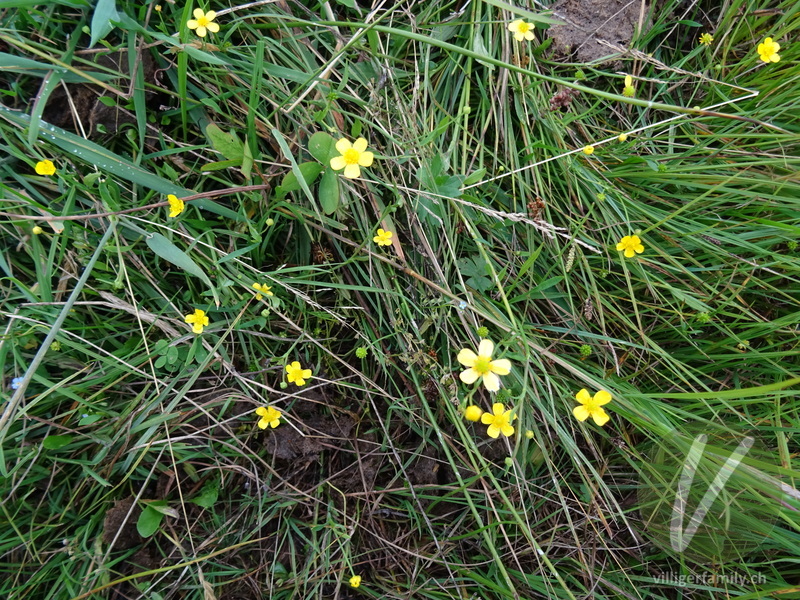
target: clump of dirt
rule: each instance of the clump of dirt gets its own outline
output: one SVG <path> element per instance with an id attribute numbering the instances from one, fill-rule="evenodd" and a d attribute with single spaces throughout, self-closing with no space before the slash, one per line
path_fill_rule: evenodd
<path id="1" fill-rule="evenodd" d="M 602 59 L 608 59 L 619 53 L 614 47 L 625 48 L 630 42 L 637 29 L 643 25 L 641 21 L 648 11 L 648 3 L 628 0 L 559 0 L 551 7 L 555 16 L 566 24 L 550 27 L 549 34 L 553 41 L 552 48 L 557 56 L 576 62 L 596 62 Z"/>
<path id="2" fill-rule="evenodd" d="M 143 541 L 136 528 L 136 523 L 141 511 L 139 507 L 134 505 L 134 497 L 128 497 L 116 502 L 106 513 L 103 528 L 103 541 L 107 544 L 114 543 L 114 550 L 125 550 L 138 545 Z"/>

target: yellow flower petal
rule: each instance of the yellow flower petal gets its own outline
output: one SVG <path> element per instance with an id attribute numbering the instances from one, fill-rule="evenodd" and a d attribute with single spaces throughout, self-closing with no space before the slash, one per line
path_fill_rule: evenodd
<path id="1" fill-rule="evenodd" d="M 591 396 L 587 389 L 581 389 L 576 395 L 576 400 L 582 404 L 586 404 L 586 403 L 591 401 Z"/>
<path id="2" fill-rule="evenodd" d="M 498 438 L 501 431 L 501 430 L 497 425 L 493 424 L 492 424 L 488 427 L 487 431 L 487 435 L 492 438 Z"/>
<path id="3" fill-rule="evenodd" d="M 499 390 L 500 386 L 500 379 L 495 373 L 490 372 L 483 375 L 483 382 L 485 386 L 488 391 L 495 392 Z"/>
<path id="4" fill-rule="evenodd" d="M 343 156 L 338 156 L 331 159 L 330 164 L 331 168 L 337 171 L 346 168 L 347 164 Z"/>
<path id="5" fill-rule="evenodd" d="M 352 148 L 361 153 L 365 151 L 368 145 L 367 139 L 360 137 L 353 143 Z"/>
<path id="6" fill-rule="evenodd" d="M 358 164 L 347 164 L 344 171 L 344 175 L 346 178 L 355 179 L 360 177 L 360 169 Z"/>
<path id="7" fill-rule="evenodd" d="M 592 411 L 592 417 L 594 421 L 598 426 L 602 426 L 606 424 L 610 419 L 607 413 L 601 408 L 597 408 L 596 410 Z"/>
<path id="8" fill-rule="evenodd" d="M 337 151 L 343 154 L 348 150 L 352 148 L 351 142 L 345 138 L 341 138 L 336 142 L 335 147 Z"/>
<path id="9" fill-rule="evenodd" d="M 491 362 L 490 367 L 491 372 L 495 373 L 498 375 L 507 375 L 510 373 L 511 363 L 508 359 L 499 359 Z"/>
<path id="10" fill-rule="evenodd" d="M 198 20 L 203 18 L 205 15 L 204 11 L 200 8 L 195 8 L 192 13 L 194 17 Z"/>
<path id="11" fill-rule="evenodd" d="M 215 23 L 210 23 L 206 26 L 209 32 L 215 33 L 219 32 L 220 28 L 219 24 Z"/>
<path id="12" fill-rule="evenodd" d="M 473 367 L 478 356 L 472 350 L 468 349 L 462 349 L 457 356 L 458 362 L 464 366 L 469 367 Z"/>
<path id="13" fill-rule="evenodd" d="M 492 412 L 494 416 L 502 416 L 506 412 L 505 409 L 504 405 L 501 403 L 493 403 L 492 408 Z"/>
<path id="14" fill-rule="evenodd" d="M 611 394 L 605 390 L 599 390 L 594 396 L 593 401 L 594 399 L 594 404 L 599 406 L 604 405 L 610 402 L 612 398 Z"/>
<path id="15" fill-rule="evenodd" d="M 494 345 L 492 341 L 488 339 L 481 339 L 478 349 L 478 355 L 482 357 L 491 357 L 494 349 Z"/>
<path id="16" fill-rule="evenodd" d="M 514 435 L 515 429 L 512 425 L 508 424 L 504 424 L 500 429 L 501 433 L 506 437 L 510 437 Z"/>
<path id="17" fill-rule="evenodd" d="M 359 157 L 358 164 L 363 167 L 369 167 L 373 164 L 374 156 L 372 152 L 362 152 Z"/>
<path id="18" fill-rule="evenodd" d="M 461 381 L 467 384 L 471 384 L 475 382 L 480 376 L 476 370 L 470 368 L 465 370 L 460 373 L 459 377 Z"/>
<path id="19" fill-rule="evenodd" d="M 584 405 L 580 405 L 573 408 L 573 416 L 580 421 L 585 421 L 589 416 L 589 411 Z"/>

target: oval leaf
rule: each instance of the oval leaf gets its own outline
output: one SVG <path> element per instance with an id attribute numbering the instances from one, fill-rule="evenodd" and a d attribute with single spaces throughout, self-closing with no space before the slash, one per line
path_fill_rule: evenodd
<path id="1" fill-rule="evenodd" d="M 308 144 L 308 151 L 314 158 L 327 167 L 331 159 L 338 155 L 338 151 L 336 151 L 335 146 L 336 140 L 330 135 L 324 132 L 317 132 L 310 137 Z"/>
<path id="2" fill-rule="evenodd" d="M 142 512 L 137 521 L 137 530 L 140 536 L 147 538 L 152 536 L 158 529 L 163 519 L 164 515 L 150 506 L 147 506 Z"/>
<path id="3" fill-rule="evenodd" d="M 340 196 L 339 178 L 335 172 L 330 168 L 324 173 L 319 186 L 319 201 L 323 210 L 326 215 L 332 214 L 338 208 Z"/>
<path id="4" fill-rule="evenodd" d="M 67 445 L 72 441 L 73 437 L 70 435 L 52 435 L 44 438 L 42 444 L 45 449 L 52 450 L 56 450 L 61 448 Z"/>

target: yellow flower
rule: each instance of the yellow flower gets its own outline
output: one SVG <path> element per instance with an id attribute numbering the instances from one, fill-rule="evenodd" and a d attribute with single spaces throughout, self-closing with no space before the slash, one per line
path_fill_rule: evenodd
<path id="1" fill-rule="evenodd" d="M 53 162 L 49 160 L 44 160 L 36 163 L 35 168 L 35 172 L 40 175 L 50 176 L 56 173 L 56 168 Z"/>
<path id="2" fill-rule="evenodd" d="M 464 413 L 464 416 L 468 421 L 475 422 L 479 421 L 484 413 L 482 409 L 476 406 L 472 405 L 467 407 Z"/>
<path id="3" fill-rule="evenodd" d="M 779 62 L 780 58 L 778 52 L 780 49 L 780 44 L 773 41 L 772 37 L 767 37 L 762 43 L 757 46 L 757 51 L 762 61 L 768 63 L 772 62 L 775 63 Z"/>
<path id="4" fill-rule="evenodd" d="M 699 43 L 702 45 L 709 46 L 713 43 L 714 39 L 712 35 L 708 33 L 704 33 L 700 35 L 699 39 Z"/>
<path id="5" fill-rule="evenodd" d="M 599 390 L 592 398 L 586 389 L 581 389 L 576 395 L 576 400 L 581 404 L 573 409 L 574 416 L 580 421 L 585 421 L 590 415 L 598 426 L 602 426 L 609 421 L 610 418 L 601 406 L 609 403 L 612 399 L 610 393 L 604 390 Z"/>
<path id="6" fill-rule="evenodd" d="M 594 153 L 594 148 L 592 145 L 588 145 L 583 148 L 583 153 L 587 155 L 590 155 Z"/>
<path id="7" fill-rule="evenodd" d="M 391 239 L 394 234 L 390 231 L 386 231 L 379 228 L 377 232 L 377 235 L 373 237 L 373 241 L 377 244 L 381 246 L 390 246 L 392 243 Z"/>
<path id="8" fill-rule="evenodd" d="M 212 22 L 216 17 L 216 12 L 212 11 L 204 12 L 201 8 L 196 8 L 193 12 L 194 19 L 188 21 L 186 26 L 190 29 L 196 30 L 197 35 L 204 38 L 208 32 L 217 33 L 220 28 L 218 24 Z"/>
<path id="9" fill-rule="evenodd" d="M 525 433 L 525 437 L 528 439 L 532 439 L 534 436 L 534 432 L 531 430 L 526 430 Z"/>
<path id="10" fill-rule="evenodd" d="M 306 379 L 310 379 L 312 374 L 310 369 L 303 369 L 298 361 L 294 361 L 290 365 L 286 365 L 287 379 L 289 383 L 294 383 L 298 386 L 302 386 L 306 384 Z"/>
<path id="11" fill-rule="evenodd" d="M 514 33 L 515 41 L 521 41 L 525 40 L 530 41 L 534 39 L 533 28 L 534 30 L 534 25 L 526 22 L 520 19 L 517 19 L 508 24 L 508 30 Z"/>
<path id="12" fill-rule="evenodd" d="M 262 299 L 262 293 L 266 296 L 271 296 L 275 295 L 271 291 L 271 287 L 264 284 L 254 283 L 251 287 L 259 292 L 256 296 L 256 300 L 259 301 Z"/>
<path id="13" fill-rule="evenodd" d="M 635 89 L 633 85 L 633 81 L 631 75 L 626 75 L 624 81 L 624 86 L 622 94 L 626 97 L 633 97 L 635 94 Z"/>
<path id="14" fill-rule="evenodd" d="M 623 133 L 618 136 L 618 141 L 620 142 L 624 142 L 628 139 L 628 135 L 627 133 Z"/>
<path id="15" fill-rule="evenodd" d="M 185 316 L 185 322 L 193 325 L 192 329 L 194 333 L 201 334 L 204 327 L 209 325 L 209 319 L 203 310 L 199 309 L 195 309 L 194 313 Z"/>
<path id="16" fill-rule="evenodd" d="M 331 168 L 337 171 L 343 169 L 346 178 L 354 179 L 360 177 L 360 167 L 368 167 L 372 165 L 374 156 L 372 152 L 366 152 L 367 140 L 361 136 L 352 144 L 346 138 L 342 138 L 335 144 L 336 150 L 342 155 L 331 159 L 330 164 Z"/>
<path id="17" fill-rule="evenodd" d="M 629 258 L 635 256 L 635 253 L 641 253 L 644 251 L 644 247 L 640 239 L 637 235 L 633 235 L 629 236 L 624 236 L 616 246 L 617 251 L 624 251 L 624 257 Z"/>
<path id="18" fill-rule="evenodd" d="M 160 12 L 162 11 L 162 7 L 159 3 L 159 5 L 157 5 L 153 8 L 158 12 Z"/>
<path id="19" fill-rule="evenodd" d="M 511 364 L 509 360 L 505 359 L 492 360 L 491 358 L 494 348 L 493 342 L 487 339 L 480 340 L 477 356 L 472 350 L 462 349 L 457 356 L 458 363 L 470 368 L 461 372 L 459 376 L 464 383 L 471 384 L 481 378 L 487 390 L 495 392 L 499 390 L 500 382 L 498 375 L 506 375 L 510 373 Z"/>
<path id="20" fill-rule="evenodd" d="M 358 575 L 354 575 L 349 579 L 349 583 L 352 588 L 357 588 L 361 585 L 362 577 Z"/>
<path id="21" fill-rule="evenodd" d="M 39 226 L 34 226 L 32 229 L 32 233 L 35 235 L 39 235 L 43 233 L 43 229 Z"/>
<path id="22" fill-rule="evenodd" d="M 489 437 L 496 438 L 501 434 L 507 437 L 514 435 L 514 428 L 510 422 L 516 419 L 516 415 L 512 415 L 511 410 L 505 411 L 503 403 L 494 403 L 492 407 L 492 414 L 488 413 L 484 413 L 481 418 L 482 423 L 488 425 L 487 434 Z"/>
<path id="23" fill-rule="evenodd" d="M 184 201 L 171 194 L 167 196 L 169 204 L 170 210 L 169 217 L 175 217 L 182 213 L 185 207 Z"/>
<path id="24" fill-rule="evenodd" d="M 261 417 L 257 424 L 260 429 L 265 429 L 269 426 L 273 428 L 277 427 L 280 423 L 280 419 L 282 415 L 280 411 L 270 406 L 265 407 L 260 407 L 256 409 L 255 414 Z"/>

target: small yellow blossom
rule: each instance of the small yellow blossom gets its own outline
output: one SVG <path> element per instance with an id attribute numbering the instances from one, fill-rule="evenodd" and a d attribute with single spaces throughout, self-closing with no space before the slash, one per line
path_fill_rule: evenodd
<path id="1" fill-rule="evenodd" d="M 591 145 L 587 145 L 582 150 L 584 154 L 589 155 L 593 154 L 594 152 L 594 147 Z"/>
<path id="2" fill-rule="evenodd" d="M 628 135 L 627 133 L 623 133 L 618 136 L 618 141 L 620 142 L 624 142 L 628 139 Z"/>
<path id="3" fill-rule="evenodd" d="M 778 52 L 780 49 L 780 44 L 773 41 L 772 37 L 767 37 L 762 43 L 757 46 L 757 51 L 762 61 L 769 63 L 777 63 L 780 59 Z"/>
<path id="4" fill-rule="evenodd" d="M 392 239 L 393 233 L 379 228 L 377 232 L 377 235 L 373 237 L 373 242 L 381 246 L 390 246 L 392 243 Z"/>
<path id="5" fill-rule="evenodd" d="M 573 409 L 574 416 L 580 421 L 585 421 L 590 415 L 598 426 L 602 426 L 608 422 L 610 418 L 602 407 L 613 399 L 610 393 L 604 390 L 600 390 L 592 397 L 586 389 L 581 389 L 576 395 L 576 400 L 581 404 Z"/>
<path id="6" fill-rule="evenodd" d="M 257 424 L 259 428 L 266 429 L 268 426 L 274 428 L 280 424 L 281 412 L 273 407 L 268 406 L 266 407 L 260 407 L 256 409 L 255 414 L 261 417 Z"/>
<path id="7" fill-rule="evenodd" d="M 481 339 L 477 355 L 472 350 L 462 349 L 457 356 L 458 363 L 469 368 L 459 374 L 461 381 L 467 384 L 471 384 L 481 378 L 487 390 L 495 392 L 499 390 L 500 382 L 498 375 L 506 375 L 510 373 L 511 363 L 508 359 L 491 360 L 494 347 L 493 342 L 487 339 Z"/>
<path id="8" fill-rule="evenodd" d="M 357 588 L 361 585 L 362 577 L 358 575 L 354 575 L 349 579 L 349 583 L 352 588 Z"/>
<path id="9" fill-rule="evenodd" d="M 50 176 L 56 173 L 56 168 L 53 162 L 49 160 L 44 160 L 36 163 L 35 168 L 35 172 L 40 175 Z"/>
<path id="10" fill-rule="evenodd" d="M 310 369 L 303 369 L 299 361 L 295 361 L 286 366 L 287 379 L 289 383 L 294 383 L 298 386 L 302 386 L 305 385 L 307 379 L 311 378 L 312 373 Z"/>
<path id="11" fill-rule="evenodd" d="M 194 333 L 201 334 L 204 327 L 209 325 L 209 319 L 204 311 L 200 309 L 195 309 L 194 313 L 185 316 L 185 322 L 193 325 L 192 329 Z"/>
<path id="12" fill-rule="evenodd" d="M 154 7 L 154 8 L 157 12 L 161 12 L 162 10 L 162 6 L 159 4 Z"/>
<path id="13" fill-rule="evenodd" d="M 699 39 L 699 43 L 702 45 L 709 46 L 713 43 L 714 39 L 712 35 L 708 33 L 704 33 L 700 35 Z"/>
<path id="14" fill-rule="evenodd" d="M 185 207 L 183 200 L 178 198 L 174 195 L 171 194 L 166 197 L 169 203 L 170 212 L 169 213 L 169 217 L 175 217 L 182 213 Z"/>
<path id="15" fill-rule="evenodd" d="M 626 75 L 624 81 L 624 86 L 622 94 L 626 97 L 633 97 L 635 94 L 635 88 L 633 85 L 633 81 L 631 75 Z"/>
<path id="16" fill-rule="evenodd" d="M 507 437 L 514 435 L 514 428 L 510 423 L 518 417 L 513 415 L 511 410 L 506 411 L 502 403 L 494 403 L 492 407 L 492 413 L 484 413 L 481 418 L 481 422 L 489 426 L 487 430 L 487 436 L 494 438 L 498 438 L 501 433 Z"/>
<path id="17" fill-rule="evenodd" d="M 42 227 L 38 226 L 34 226 L 32 229 L 32 233 L 35 235 L 39 235 L 43 233 L 43 231 Z"/>
<path id="18" fill-rule="evenodd" d="M 361 136 L 353 144 L 345 138 L 341 138 L 335 145 L 336 149 L 342 155 L 331 159 L 330 164 L 331 168 L 337 171 L 343 169 L 345 178 L 354 179 L 360 177 L 360 167 L 368 167 L 372 165 L 374 157 L 373 152 L 366 152 L 367 144 L 367 140 Z"/>
<path id="19" fill-rule="evenodd" d="M 256 296 L 256 300 L 259 301 L 262 299 L 262 294 L 266 296 L 271 296 L 275 295 L 271 291 L 271 287 L 264 284 L 254 283 L 251 287 L 259 292 Z"/>
<path id="20" fill-rule="evenodd" d="M 474 405 L 472 405 L 467 407 L 464 413 L 464 416 L 468 421 L 475 422 L 479 421 L 484 413 L 482 409 Z"/>
<path id="21" fill-rule="evenodd" d="M 508 24 L 508 30 L 513 33 L 516 41 L 524 41 L 522 40 L 530 41 L 534 39 L 533 28 L 534 30 L 534 25 L 526 22 L 520 19 L 517 19 Z"/>
<path id="22" fill-rule="evenodd" d="M 644 251 L 644 247 L 640 239 L 637 235 L 633 235 L 629 236 L 624 236 L 616 246 L 617 251 L 624 251 L 624 256 L 627 258 L 635 257 L 635 253 L 641 253 Z"/>
<path id="23" fill-rule="evenodd" d="M 534 436 L 534 432 L 531 430 L 526 430 L 525 433 L 525 437 L 528 439 L 532 439 Z"/>
<path id="24" fill-rule="evenodd" d="M 205 37 L 208 32 L 217 33 L 220 28 L 218 24 L 212 22 L 216 17 L 216 12 L 212 11 L 204 12 L 201 8 L 196 8 L 193 12 L 194 19 L 187 21 L 187 28 L 195 30 L 199 37 Z"/>

